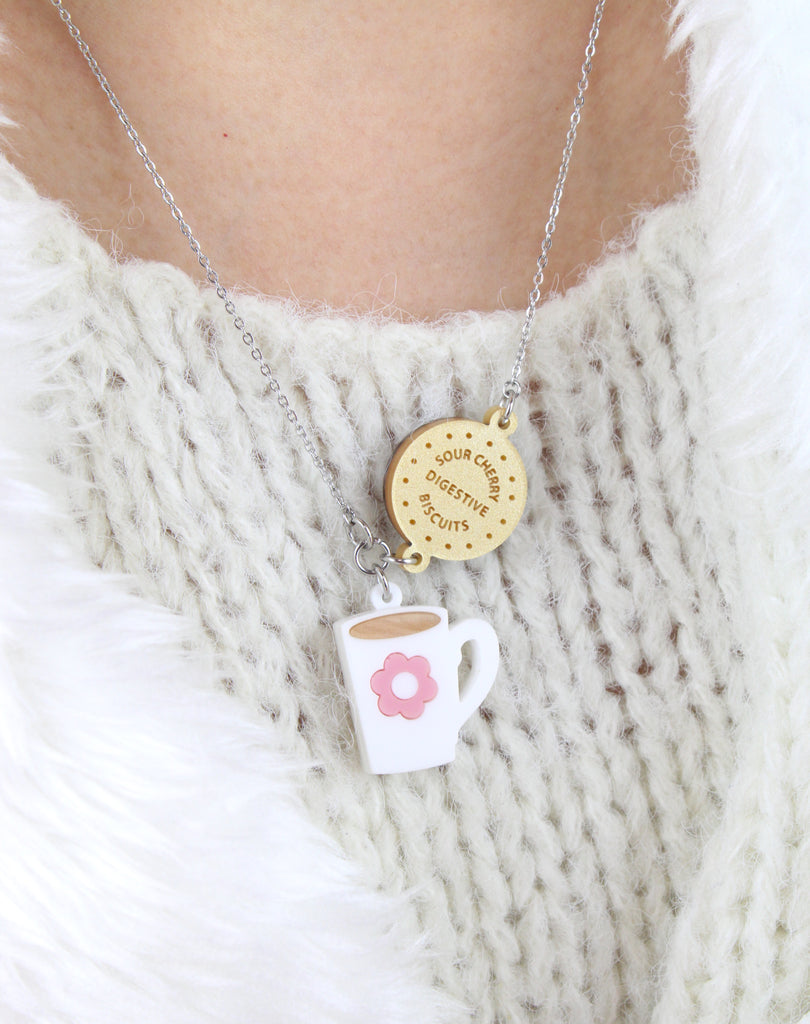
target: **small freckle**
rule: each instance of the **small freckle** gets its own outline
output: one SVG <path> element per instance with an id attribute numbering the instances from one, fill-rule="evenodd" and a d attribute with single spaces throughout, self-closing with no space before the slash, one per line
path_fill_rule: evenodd
<path id="1" fill-rule="evenodd" d="M 445 549 L 450 550 L 452 546 L 450 543 L 446 543 L 445 545 Z"/>
<path id="2" fill-rule="evenodd" d="M 487 539 L 492 539 L 492 533 L 487 533 Z"/>

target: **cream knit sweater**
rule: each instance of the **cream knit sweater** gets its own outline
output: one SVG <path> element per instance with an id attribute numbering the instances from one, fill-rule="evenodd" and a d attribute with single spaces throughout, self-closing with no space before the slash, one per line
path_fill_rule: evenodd
<path id="1" fill-rule="evenodd" d="M 131 916 L 131 934 L 110 939 L 90 921 L 83 944 L 59 937 L 59 955 L 101 975 L 67 985 L 30 924 L 20 924 L 44 881 L 5 900 L 6 1021 L 147 1021 L 426 1020 L 453 1013 L 481 1024 L 538 1021 L 795 1021 L 810 1010 L 810 809 L 805 637 L 807 552 L 800 514 L 808 472 L 795 422 L 806 355 L 793 348 L 805 310 L 776 305 L 763 210 L 770 198 L 752 173 L 729 189 L 726 176 L 746 154 L 732 110 L 744 77 L 732 62 L 757 37 L 757 18 L 696 4 L 682 10 L 693 44 L 693 106 L 700 178 L 692 194 L 640 218 L 633 240 L 601 261 L 578 287 L 542 306 L 533 332 L 515 442 L 527 466 L 530 496 L 522 523 L 500 550 L 472 563 L 433 563 L 424 575 L 398 578 L 407 603 L 446 605 L 452 618 L 486 617 L 500 635 L 502 662 L 496 685 L 462 733 L 455 763 L 443 769 L 378 779 L 361 772 L 329 623 L 366 605 L 366 582 L 352 570 L 339 513 L 213 295 L 167 265 L 116 263 L 60 209 L 38 198 L 9 166 L 0 171 L 4 228 L 0 286 L 7 351 L 34 353 L 7 393 L 16 426 L 0 438 L 59 470 L 46 483 L 76 525 L 59 528 L 98 568 L 127 576 L 139 598 L 183 615 L 185 639 L 230 696 L 212 712 L 213 729 L 228 732 L 231 706 L 285 760 L 309 765 L 295 781 L 311 823 L 327 835 L 323 865 L 346 857 L 360 875 L 351 885 L 398 897 L 400 945 L 421 934 L 434 988 L 463 1007 L 439 1010 L 429 994 L 409 1011 L 415 981 L 383 1007 L 361 992 L 388 923 L 349 956 L 342 1004 L 305 1004 L 329 948 L 301 961 L 302 985 L 262 958 L 243 982 L 254 995 L 200 997 L 212 968 L 204 959 L 174 970 L 162 962 L 194 934 L 193 924 L 150 947 L 143 885 L 125 886 L 115 913 Z M 431 326 L 302 314 L 291 306 L 242 295 L 238 305 L 353 504 L 376 528 L 387 530 L 379 485 L 396 441 L 422 422 L 453 413 L 478 418 L 497 395 L 520 333 L 520 314 L 460 315 Z M 233 941 L 274 929 L 282 944 L 304 925 L 234 903 Z M 115 787 L 115 736 L 91 723 L 86 734 L 113 743 L 104 760 L 107 816 L 127 818 L 127 786 Z M 136 861 L 145 878 L 161 876 L 163 840 L 147 808 Z M 15 864 L 48 846 L 48 814 L 34 796 Z M 221 849 L 200 886 L 200 916 L 224 913 L 211 891 L 231 884 Z M 261 841 L 244 837 L 234 864 L 262 889 Z M 69 900 L 53 895 L 52 922 L 93 902 L 79 871 Z M 744 125 L 769 141 L 768 75 L 761 73 L 762 104 Z M 781 250 L 801 257 L 799 232 L 785 214 Z M 240 805 L 242 775 L 220 766 L 230 802 Z M 183 920 L 188 902 L 166 883 L 165 909 Z M 103 813 L 76 843 L 105 843 Z M 316 886 L 317 861 L 282 885 Z M 116 969 L 139 1000 L 116 1006 Z M 141 754 L 172 775 L 171 738 L 165 751 Z M 116 964 L 109 941 L 148 951 Z M 110 863 L 128 871 L 132 853 L 110 843 Z M 7 827 L 20 831 L 26 812 L 11 799 Z M 338 923 L 332 943 L 354 941 L 354 922 Z M 58 696 L 55 724 L 82 713 Z M 761 233 L 754 262 L 740 219 Z M 134 713 L 160 715 L 161 689 Z M 181 813 L 206 815 L 202 790 Z M 27 724 L 37 743 L 54 728 Z M 280 994 L 288 983 L 298 994 L 288 1008 Z M 199 855 L 186 839 L 187 870 Z"/>

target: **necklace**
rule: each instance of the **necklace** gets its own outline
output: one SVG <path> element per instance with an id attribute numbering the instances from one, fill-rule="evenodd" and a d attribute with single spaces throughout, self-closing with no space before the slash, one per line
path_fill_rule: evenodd
<path id="1" fill-rule="evenodd" d="M 382 490 L 390 521 L 404 540 L 394 551 L 351 506 L 262 353 L 255 338 L 201 246 L 62 0 L 50 0 L 113 108 L 126 133 L 254 361 L 339 508 L 352 545 L 356 568 L 376 581 L 370 594 L 373 610 L 334 623 L 334 631 L 365 769 L 380 774 L 432 767 L 452 762 L 459 728 L 480 705 L 494 682 L 499 660 L 498 641 L 490 624 L 474 618 L 450 626 L 444 608 L 421 606 L 400 610 L 402 594 L 385 574 L 392 564 L 412 573 L 424 571 L 431 559 L 462 560 L 482 556 L 504 543 L 519 521 L 527 498 L 526 468 L 509 438 L 518 425 L 513 408 L 521 392 L 520 377 L 537 308 L 589 78 L 606 0 L 597 1 L 561 160 L 513 366 L 498 403 L 487 410 L 481 421 L 453 417 L 421 425 L 401 442 L 388 465 Z M 471 670 L 460 687 L 458 671 L 464 645 L 471 647 Z"/>

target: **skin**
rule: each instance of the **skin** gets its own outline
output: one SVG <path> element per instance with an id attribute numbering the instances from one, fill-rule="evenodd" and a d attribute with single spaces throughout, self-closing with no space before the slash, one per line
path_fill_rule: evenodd
<path id="1" fill-rule="evenodd" d="M 343 0 L 336 4 L 282 0 L 166 0 L 159 5 L 133 0 L 75 0 L 68 7 L 222 279 L 268 295 L 296 297 L 301 303 L 431 320 L 453 310 L 524 307 L 544 228 L 593 13 L 591 0 Z M 5 151 L 42 193 L 68 202 L 83 221 L 122 254 L 167 261 L 195 274 L 197 264 L 55 11 L 46 0 L 0 0 L 0 22 L 12 40 L 3 59 L 2 109 L 21 126 L 5 132 Z M 641 208 L 666 201 L 684 188 L 683 76 L 677 58 L 666 59 L 666 7 L 651 0 L 609 0 L 546 280 L 563 290 Z"/>

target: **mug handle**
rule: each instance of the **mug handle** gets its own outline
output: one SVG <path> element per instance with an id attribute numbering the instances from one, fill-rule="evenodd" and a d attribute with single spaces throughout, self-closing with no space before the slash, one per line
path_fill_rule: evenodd
<path id="1" fill-rule="evenodd" d="M 494 628 L 488 623 L 479 619 L 465 619 L 450 627 L 449 633 L 458 647 L 460 660 L 462 647 L 468 643 L 472 645 L 473 650 L 471 671 L 459 700 L 459 728 L 476 711 L 487 695 L 495 680 L 499 662 L 499 643 Z"/>

